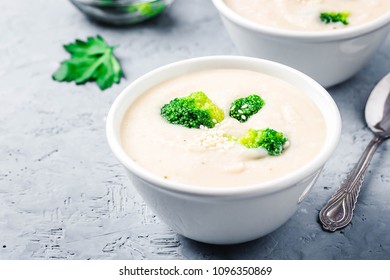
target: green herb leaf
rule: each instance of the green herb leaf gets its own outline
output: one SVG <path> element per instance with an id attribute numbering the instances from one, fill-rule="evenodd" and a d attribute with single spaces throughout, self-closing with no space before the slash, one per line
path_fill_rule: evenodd
<path id="1" fill-rule="evenodd" d="M 325 24 L 340 22 L 344 24 L 344 25 L 348 25 L 349 23 L 347 20 L 350 14 L 349 12 L 324 12 L 320 14 L 320 18 L 322 22 L 327 23 Z"/>
<path id="2" fill-rule="evenodd" d="M 160 13 L 166 8 L 166 4 L 159 0 L 157 1 L 153 1 L 151 2 L 134 4 L 133 7 L 137 9 L 140 14 L 147 17 L 152 17 Z"/>
<path id="3" fill-rule="evenodd" d="M 86 42 L 77 39 L 75 42 L 64 46 L 65 50 L 71 54 L 71 59 L 62 62 L 60 67 L 53 75 L 53 79 L 61 82 L 63 81 L 68 82 L 75 81 L 76 84 L 83 84 L 89 81 L 96 81 L 100 89 L 104 90 L 110 87 L 115 83 L 119 83 L 120 79 L 123 75 L 122 69 L 117 59 L 113 53 L 114 47 L 108 45 L 99 35 L 95 37 L 89 37 Z"/>
<path id="4" fill-rule="evenodd" d="M 118 8 L 122 11 L 124 11 L 130 13 L 138 13 L 142 16 L 149 18 L 157 15 L 167 8 L 167 4 L 165 4 L 165 2 L 161 0 L 156 0 L 145 2 L 137 3 L 133 3 L 132 5 L 132 1 L 125 1 L 125 3 L 120 3 L 124 1 L 116 0 L 100 0 L 99 2 L 101 5 L 113 8 Z"/>

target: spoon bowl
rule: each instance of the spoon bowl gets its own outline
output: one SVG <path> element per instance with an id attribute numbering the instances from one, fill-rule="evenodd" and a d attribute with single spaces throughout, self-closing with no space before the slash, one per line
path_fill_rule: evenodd
<path id="1" fill-rule="evenodd" d="M 390 72 L 376 85 L 368 99 L 365 110 L 365 116 L 368 127 L 376 134 L 385 137 L 385 138 L 390 137 L 390 76 Z M 381 103 L 383 107 L 383 111 L 378 107 Z"/>

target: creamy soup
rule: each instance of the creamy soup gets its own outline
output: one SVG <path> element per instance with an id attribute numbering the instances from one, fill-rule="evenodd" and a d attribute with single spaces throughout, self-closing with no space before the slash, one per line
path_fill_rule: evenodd
<path id="1" fill-rule="evenodd" d="M 224 0 L 227 6 L 240 15 L 245 18 L 261 25 L 265 25 L 277 28 L 304 31 L 330 30 L 335 29 L 342 29 L 365 23 L 390 12 L 390 0 Z M 348 25 L 345 25 L 341 22 L 325 24 L 320 18 L 320 14 L 324 12 L 348 12 L 349 16 L 347 17 Z"/>
<path id="2" fill-rule="evenodd" d="M 168 80 L 150 89 L 135 101 L 125 115 L 121 128 L 121 139 L 124 149 L 132 159 L 146 170 L 164 179 L 199 186 L 234 187 L 250 185 L 271 180 L 283 176 L 300 168 L 318 154 L 326 135 L 324 119 L 317 106 L 295 87 L 279 79 L 253 71 L 230 69 L 216 69 L 196 72 Z M 168 123 L 160 114 L 160 108 L 174 98 L 183 97 L 202 90 L 217 105 L 224 110 L 225 119 L 213 128 L 189 128 Z M 268 127 L 284 133 L 288 139 L 288 146 L 280 156 L 253 156 L 252 151 L 235 142 L 228 139 L 225 135 L 240 137 L 250 128 L 263 129 Z M 232 101 L 251 94 L 258 94 L 266 103 L 262 109 L 243 124 L 229 116 L 229 108 Z"/>

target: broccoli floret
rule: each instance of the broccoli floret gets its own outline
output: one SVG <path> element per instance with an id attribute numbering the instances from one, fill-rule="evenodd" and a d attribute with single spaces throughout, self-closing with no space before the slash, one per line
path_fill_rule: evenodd
<path id="1" fill-rule="evenodd" d="M 215 124 L 221 122 L 224 118 L 224 112 L 209 99 L 204 92 L 195 92 L 186 97 L 176 98 L 172 100 L 161 108 L 161 116 L 166 119 L 169 123 L 183 126 L 189 128 L 199 128 L 200 126 L 204 126 L 210 128 L 214 128 Z"/>
<path id="2" fill-rule="evenodd" d="M 230 108 L 229 115 L 234 118 L 238 120 L 240 122 L 246 122 L 251 116 L 255 114 L 263 107 L 265 103 L 264 101 L 260 96 L 256 95 L 249 95 L 248 97 L 242 98 L 235 100 L 231 103 Z"/>
<path id="3" fill-rule="evenodd" d="M 261 147 L 267 150 L 269 155 L 273 156 L 280 155 L 284 149 L 284 146 L 288 140 L 281 131 L 279 132 L 269 128 L 259 130 L 249 129 L 245 135 L 239 139 L 239 143 L 243 145 L 248 148 L 257 148 Z"/>
<path id="4" fill-rule="evenodd" d="M 344 25 L 348 25 L 349 23 L 347 20 L 350 14 L 349 12 L 322 12 L 320 15 L 320 20 L 327 24 L 332 23 L 340 22 L 344 24 Z"/>

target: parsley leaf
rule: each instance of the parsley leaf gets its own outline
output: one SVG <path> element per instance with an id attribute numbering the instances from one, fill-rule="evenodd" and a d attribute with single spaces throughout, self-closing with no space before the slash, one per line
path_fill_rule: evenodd
<path id="1" fill-rule="evenodd" d="M 104 90 L 110 87 L 115 83 L 119 83 L 120 79 L 123 75 L 121 67 L 118 60 L 113 54 L 114 47 L 109 46 L 99 35 L 95 37 L 89 37 L 86 42 L 77 39 L 75 42 L 64 46 L 65 50 L 71 54 L 71 58 L 62 62 L 60 67 L 53 75 L 53 79 L 60 82 L 64 81 L 68 82 L 75 81 L 76 84 L 83 84 L 89 81 L 95 81 L 101 90 Z"/>
<path id="2" fill-rule="evenodd" d="M 160 13 L 166 8 L 166 4 L 162 1 L 158 0 L 156 1 L 134 4 L 133 7 L 142 15 L 148 17 L 152 17 Z"/>
<path id="3" fill-rule="evenodd" d="M 134 1 L 127 1 L 130 3 L 119 3 L 122 1 L 118 0 L 100 0 L 99 2 L 100 4 L 109 8 L 118 8 L 126 12 L 133 13 L 137 13 L 137 12 L 142 16 L 146 17 L 147 18 L 155 16 L 162 12 L 163 10 L 167 8 L 167 4 L 162 0 L 154 0 L 146 2 L 135 3 L 133 4 Z"/>

